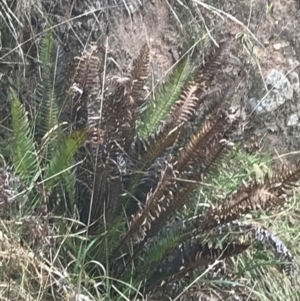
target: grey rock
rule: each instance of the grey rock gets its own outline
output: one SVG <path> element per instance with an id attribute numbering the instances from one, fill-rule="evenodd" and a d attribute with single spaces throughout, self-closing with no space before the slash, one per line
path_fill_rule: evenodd
<path id="1" fill-rule="evenodd" d="M 272 90 L 277 90 L 281 95 L 287 99 L 291 99 L 293 96 L 293 92 L 291 89 L 291 85 L 286 76 L 281 72 L 275 69 L 272 69 L 266 80 L 266 84 L 275 88 Z"/>
<path id="2" fill-rule="evenodd" d="M 237 57 L 231 54 L 228 59 L 228 62 L 233 65 L 238 66 L 242 66 L 242 64 L 241 60 Z"/>
<path id="3" fill-rule="evenodd" d="M 248 103 L 248 107 L 251 111 L 253 110 L 257 110 L 257 105 L 259 101 L 257 98 L 253 97 L 249 99 L 248 98 L 247 105 Z"/>
<path id="4" fill-rule="evenodd" d="M 276 50 L 280 50 L 282 48 L 282 44 L 281 43 L 277 43 L 273 45 L 273 48 Z"/>
<path id="5" fill-rule="evenodd" d="M 286 76 L 281 72 L 273 68 L 266 80 L 266 84 L 269 90 L 269 92 L 264 96 L 260 102 L 260 106 L 262 107 L 261 113 L 269 112 L 273 111 L 283 104 L 284 104 L 286 100 L 289 100 L 293 98 L 293 87 Z"/>
<path id="6" fill-rule="evenodd" d="M 299 92 L 299 76 L 297 72 L 294 71 L 292 72 L 288 75 L 288 78 L 293 88 L 293 89 L 295 92 Z"/>
<path id="7" fill-rule="evenodd" d="M 297 124 L 299 119 L 298 115 L 297 114 L 294 114 L 290 115 L 287 121 L 287 125 L 289 126 L 293 126 Z"/>

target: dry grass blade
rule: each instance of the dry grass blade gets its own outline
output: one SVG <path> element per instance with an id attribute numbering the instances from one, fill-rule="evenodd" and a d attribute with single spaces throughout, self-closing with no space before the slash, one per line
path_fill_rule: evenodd
<path id="1" fill-rule="evenodd" d="M 59 299 L 63 298 L 66 294 L 75 299 L 82 299 L 89 300 L 88 296 L 80 293 L 76 289 L 69 280 L 66 271 L 58 269 L 59 263 L 58 259 L 56 263 L 50 262 L 45 258 L 38 258 L 32 251 L 25 247 L 21 247 L 20 244 L 12 234 L 16 229 L 13 223 L 0 220 L 0 237 L 1 249 L 0 258 L 3 265 L 1 268 L 1 284 L 0 293 L 4 300 L 18 300 L 23 301 L 48 299 L 49 295 L 49 288 L 51 288 L 53 298 Z"/>

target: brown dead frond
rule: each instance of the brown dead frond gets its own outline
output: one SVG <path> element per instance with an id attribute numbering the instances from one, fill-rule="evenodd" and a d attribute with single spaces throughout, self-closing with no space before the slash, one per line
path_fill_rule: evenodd
<path id="1" fill-rule="evenodd" d="M 149 70 L 150 56 L 150 50 L 147 44 L 145 44 L 142 48 L 139 56 L 134 62 L 134 68 L 131 73 L 130 81 L 131 83 L 131 87 L 129 92 L 130 102 L 135 104 L 133 106 L 135 109 L 143 104 L 143 92 L 146 88 L 144 86 L 148 77 Z"/>
<path id="2" fill-rule="evenodd" d="M 77 56 L 74 60 L 73 67 L 75 69 L 74 74 L 72 81 L 72 85 L 70 89 L 71 100 L 72 104 L 72 122 L 74 122 L 77 129 L 82 129 L 88 125 L 88 116 L 89 118 L 88 109 L 88 104 L 90 100 L 94 100 L 98 98 L 100 94 L 102 87 L 102 76 L 101 72 L 102 68 L 102 61 L 99 52 L 98 48 L 96 46 L 92 46 L 83 52 L 81 56 Z"/>
<path id="3" fill-rule="evenodd" d="M 126 241 L 128 237 L 133 237 L 135 242 L 136 243 L 144 240 L 148 232 L 151 228 L 152 223 L 157 219 L 158 219 L 162 212 L 167 211 L 173 196 L 174 192 L 174 185 L 176 177 L 176 171 L 171 163 L 167 163 L 166 167 L 161 173 L 160 179 L 156 188 L 153 192 L 151 190 L 149 193 L 146 200 L 145 206 L 138 211 L 134 216 L 125 235 L 122 239 L 120 245 L 122 245 L 124 241 Z"/>
<path id="4" fill-rule="evenodd" d="M 264 210 L 268 210 L 278 206 L 282 205 L 285 199 L 285 194 L 287 189 L 290 189 L 297 185 L 300 178 L 300 163 L 298 162 L 291 167 L 284 167 L 281 171 L 277 172 L 273 178 L 270 178 L 267 174 L 262 181 L 254 181 L 251 185 L 242 186 L 238 191 L 221 202 L 221 203 L 216 209 L 210 209 L 206 212 L 200 225 L 201 229 L 208 230 L 220 224 L 224 224 L 238 219 L 243 215 L 253 211 Z"/>

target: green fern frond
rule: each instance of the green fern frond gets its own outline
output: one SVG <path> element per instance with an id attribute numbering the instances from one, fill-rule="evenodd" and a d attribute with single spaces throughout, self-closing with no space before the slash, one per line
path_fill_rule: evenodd
<path id="1" fill-rule="evenodd" d="M 70 170 L 71 165 L 73 161 L 73 157 L 78 150 L 84 143 L 86 141 L 89 129 L 73 132 L 68 136 L 63 144 L 59 147 L 46 168 L 45 175 L 46 185 L 50 190 L 57 185 L 63 176 L 67 188 L 73 193 L 74 189 L 75 180 L 73 179 L 74 175 Z"/>
<path id="2" fill-rule="evenodd" d="M 137 131 L 140 137 L 145 139 L 155 132 L 162 120 L 169 114 L 172 107 L 175 102 L 178 98 L 183 87 L 186 82 L 189 75 L 190 67 L 189 59 L 185 59 L 179 66 L 171 76 L 168 83 L 164 86 L 162 91 L 151 101 L 149 106 L 146 110 L 142 119 L 142 123 L 141 120 L 138 125 Z"/>
<path id="3" fill-rule="evenodd" d="M 17 173 L 26 183 L 29 183 L 32 177 L 38 170 L 38 160 L 35 148 L 35 144 L 28 119 L 24 112 L 23 107 L 16 94 L 13 90 L 12 92 L 12 104 L 11 108 L 12 116 L 12 122 L 14 137 L 13 164 Z"/>
<path id="4" fill-rule="evenodd" d="M 58 118 L 59 114 L 58 101 L 58 85 L 62 84 L 57 82 L 56 65 L 56 58 L 54 52 L 54 43 L 53 36 L 50 30 L 43 39 L 40 52 L 41 70 L 41 81 L 38 87 L 37 92 L 37 110 L 36 129 L 38 136 L 42 137 L 48 133 L 51 133 L 51 137 L 55 137 L 53 143 L 51 143 L 52 139 L 50 137 L 50 145 L 54 146 L 58 129 L 57 125 L 59 124 Z"/>

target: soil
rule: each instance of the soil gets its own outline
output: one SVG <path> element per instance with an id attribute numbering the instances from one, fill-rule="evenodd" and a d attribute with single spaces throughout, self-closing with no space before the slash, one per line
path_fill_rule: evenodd
<path id="1" fill-rule="evenodd" d="M 26 104 L 32 101 L 36 83 L 39 77 L 39 64 L 37 53 L 43 31 L 51 24 L 54 28 L 57 46 L 64 50 L 64 57 L 70 59 L 80 53 L 88 44 L 95 43 L 103 47 L 107 44 L 107 77 L 126 75 L 144 43 L 149 43 L 151 51 L 151 77 L 148 84 L 149 91 L 165 78 L 179 58 L 188 51 L 192 58 L 193 66 L 199 64 L 211 45 L 231 36 L 235 38 L 230 59 L 234 65 L 244 69 L 247 75 L 236 103 L 245 108 L 246 120 L 250 115 L 249 100 L 253 98 L 261 99 L 267 92 L 264 81 L 273 68 L 286 74 L 292 71 L 299 75 L 300 47 L 300 23 L 299 2 L 294 0 L 239 0 L 212 0 L 205 6 L 203 1 L 175 0 L 103 0 L 99 1 L 63 0 L 36 2 L 21 0 L 11 4 L 10 11 L 5 10 L 6 19 L 1 21 L 0 52 L 0 100 L 2 109 L 0 115 L 0 133 L 3 140 L 7 139 L 11 133 L 9 119 L 9 99 L 10 87 L 17 88 L 21 100 Z M 291 152 L 297 152 L 300 146 L 299 125 L 287 126 L 287 119 L 293 113 L 300 117 L 300 96 L 296 87 L 293 98 L 275 110 L 261 115 L 254 111 L 246 126 L 246 131 L 252 131 L 259 136 L 262 150 L 276 157 Z M 280 160 L 295 158 L 283 155 Z"/>

